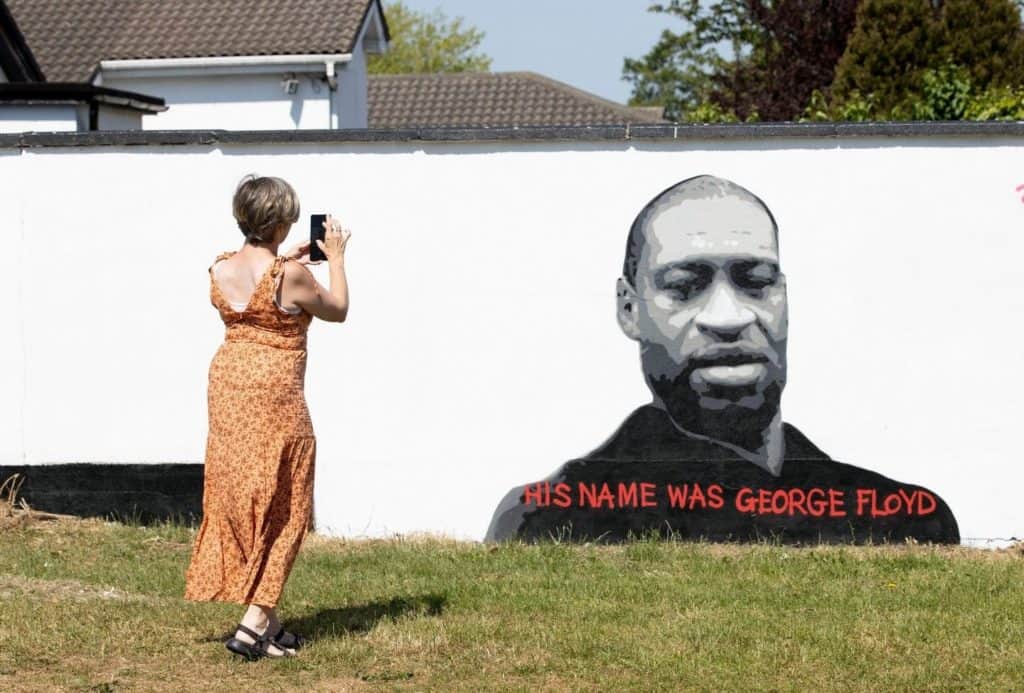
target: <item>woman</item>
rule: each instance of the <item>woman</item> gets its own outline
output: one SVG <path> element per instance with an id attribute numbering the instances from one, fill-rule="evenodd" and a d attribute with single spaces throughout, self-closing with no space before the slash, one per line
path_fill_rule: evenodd
<path id="1" fill-rule="evenodd" d="M 284 631 L 274 610 L 310 522 L 316 443 L 304 395 L 307 329 L 314 316 L 332 322 L 344 322 L 349 304 L 343 256 L 350 233 L 328 215 L 324 241 L 316 241 L 328 259 L 330 290 L 320 285 L 305 266 L 310 263 L 308 241 L 279 256 L 278 248 L 299 216 L 299 203 L 293 187 L 279 178 L 248 176 L 242 180 L 233 197 L 233 214 L 246 240 L 239 251 L 221 254 L 210 268 L 210 297 L 226 326 L 225 338 L 210 365 L 208 396 L 209 425 L 204 472 L 203 516 L 186 576 L 185 599 L 196 601 L 227 601 L 249 606 L 226 648 L 248 659 L 292 656 L 303 643 L 303 637 Z"/>

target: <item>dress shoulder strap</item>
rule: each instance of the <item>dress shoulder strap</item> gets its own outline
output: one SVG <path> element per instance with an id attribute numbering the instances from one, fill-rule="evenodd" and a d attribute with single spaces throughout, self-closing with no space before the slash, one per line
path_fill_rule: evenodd
<path id="1" fill-rule="evenodd" d="M 238 252 L 236 251 L 225 251 L 218 255 L 208 269 L 212 277 L 213 268 L 221 261 L 229 258 Z"/>
<path id="2" fill-rule="evenodd" d="M 276 297 L 282 280 L 284 276 L 284 265 L 289 259 L 283 256 L 277 256 L 273 262 L 270 271 L 272 290 L 272 294 Z"/>

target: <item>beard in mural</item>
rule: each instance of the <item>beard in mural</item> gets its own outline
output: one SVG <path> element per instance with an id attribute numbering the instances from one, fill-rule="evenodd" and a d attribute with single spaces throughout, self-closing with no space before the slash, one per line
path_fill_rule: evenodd
<path id="1" fill-rule="evenodd" d="M 927 489 L 894 481 L 874 472 L 833 460 L 781 417 L 780 402 L 786 379 L 787 300 L 779 259 L 777 225 L 768 207 L 752 193 L 732 182 L 710 176 L 699 176 L 678 183 L 659 194 L 640 211 L 629 232 L 622 277 L 617 282 L 617 317 L 624 334 L 639 343 L 642 369 L 653 400 L 633 412 L 607 442 L 587 456 L 567 463 L 546 479 L 512 489 L 499 504 L 486 535 L 487 540 L 548 538 L 621 540 L 650 533 L 716 541 L 774 539 L 791 542 L 959 541 L 957 524 L 945 501 Z"/>

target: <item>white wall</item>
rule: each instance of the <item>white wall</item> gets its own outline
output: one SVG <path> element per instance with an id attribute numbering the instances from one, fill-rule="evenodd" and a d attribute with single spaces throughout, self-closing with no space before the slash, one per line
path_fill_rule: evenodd
<path id="1" fill-rule="evenodd" d="M 361 41 L 349 63 L 337 65 L 338 73 L 338 91 L 334 94 L 339 121 L 343 124 L 334 127 L 366 128 L 368 124 L 368 97 L 367 60 Z"/>
<path id="2" fill-rule="evenodd" d="M 99 130 L 141 130 L 144 118 L 143 114 L 139 111 L 123 108 L 101 105 L 98 110 L 98 121 L 97 125 Z M 149 118 L 154 117 L 150 115 Z"/>
<path id="3" fill-rule="evenodd" d="M 8 252 L 0 255 L 0 283 L 17 336 L 0 340 L 0 463 L 201 461 L 206 437 L 206 370 L 223 328 L 209 301 L 206 269 L 217 254 L 242 242 L 230 214 L 230 195 L 246 172 L 281 175 L 295 184 L 304 213 L 288 244 L 305 236 L 309 212 L 333 212 L 354 229 L 348 260 L 353 305 L 347 324 L 316 323 L 311 330 L 307 394 L 319 443 L 316 496 L 317 527 L 347 536 L 430 530 L 479 539 L 498 500 L 511 486 L 545 476 L 566 459 L 586 453 L 606 438 L 634 406 L 647 401 L 635 345 L 620 334 L 614 318 L 614 290 L 629 222 L 651 196 L 680 179 L 704 172 L 730 178 L 761 196 L 777 216 L 790 299 L 789 375 L 783 414 L 834 458 L 931 488 L 951 505 L 965 539 L 1023 536 L 1018 393 L 1024 389 L 1024 370 L 1017 366 L 1024 337 L 1024 207 L 1013 187 L 1024 181 L 1019 139 L 872 139 L 559 144 L 225 145 L 221 147 L 41 148 L 0 155 L 3 198 L 0 217 Z"/>
<path id="4" fill-rule="evenodd" d="M 351 60 L 347 63 L 338 64 L 338 89 L 335 95 L 335 107 L 339 115 L 335 120 L 348 121 L 343 125 L 336 125 L 333 127 L 368 128 L 368 58 L 366 49 L 368 33 L 372 30 L 375 35 L 381 31 L 375 22 L 371 21 L 364 24 L 356 41 Z"/>
<path id="5" fill-rule="evenodd" d="M 297 73 L 300 84 L 296 95 L 286 95 L 281 83 L 286 73 L 240 75 L 126 78 L 114 73 L 103 73 L 102 86 L 131 91 L 164 99 L 169 110 L 143 119 L 143 128 L 149 130 L 188 129 L 280 130 L 303 129 L 329 129 L 330 123 L 329 88 L 319 78 L 324 74 L 322 69 L 316 73 Z"/>
<path id="6" fill-rule="evenodd" d="M 10 105 L 0 104 L 0 133 L 74 131 L 78 130 L 78 120 L 76 114 L 76 105 Z"/>
<path id="7" fill-rule="evenodd" d="M 0 296 L 4 296 L 8 311 L 0 347 L 0 464 L 23 464 L 25 460 L 24 419 L 25 390 L 24 329 L 26 299 L 23 293 L 23 274 L 30 265 L 27 258 L 23 258 L 25 225 L 23 215 L 23 206 L 26 199 L 23 176 L 27 176 L 32 163 L 20 155 L 19 150 L 0 148 L 0 176 L 4 183 L 0 188 L 0 232 L 3 238 L 4 252 L 0 253 Z"/>

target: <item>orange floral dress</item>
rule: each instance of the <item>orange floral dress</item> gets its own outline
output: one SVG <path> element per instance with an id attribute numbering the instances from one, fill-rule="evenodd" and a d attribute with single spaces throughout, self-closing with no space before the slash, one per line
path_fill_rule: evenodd
<path id="1" fill-rule="evenodd" d="M 222 253 L 210 268 L 211 300 L 226 325 L 225 340 L 213 357 L 209 370 L 208 401 L 209 428 L 204 467 L 203 516 L 186 575 L 185 599 L 276 606 L 301 544 L 312 522 L 312 500 L 316 443 L 304 393 L 307 329 L 313 317 L 307 312 L 286 313 L 274 301 L 282 277 L 285 258 L 277 257 L 261 278 L 245 310 L 235 311 L 214 280 L 214 266 L 235 253 Z"/>

